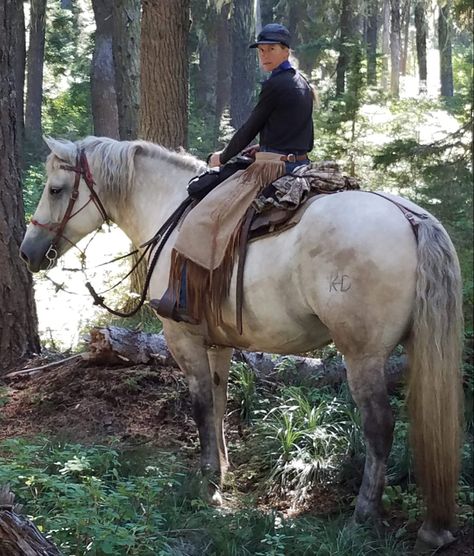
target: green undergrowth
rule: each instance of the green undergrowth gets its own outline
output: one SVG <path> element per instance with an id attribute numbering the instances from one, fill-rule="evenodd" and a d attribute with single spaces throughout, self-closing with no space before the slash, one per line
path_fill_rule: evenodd
<path id="1" fill-rule="evenodd" d="M 362 475 L 365 450 L 359 413 L 346 386 L 316 389 L 307 377 L 299 383 L 296 376 L 289 386 L 278 376 L 276 380 L 255 376 L 246 365 L 233 365 L 230 382 L 230 423 L 238 423 L 239 435 L 231 435 L 230 451 L 232 467 L 226 487 L 223 508 L 209 507 L 203 499 L 203 486 L 183 452 L 166 452 L 150 447 L 126 447 L 112 440 L 109 446 L 84 446 L 43 437 L 34 439 L 11 439 L 0 443 L 0 484 L 9 484 L 23 510 L 66 556 L 106 555 L 163 556 L 300 556 L 393 555 L 408 554 L 423 516 L 423 504 L 415 483 L 409 444 L 409 431 L 402 394 L 393 395 L 390 402 L 397 417 L 383 501 L 387 516 L 381 530 L 348 526 Z M 471 430 L 467 434 L 463 448 L 458 500 L 459 526 L 471 526 L 474 501 L 472 463 L 473 454 Z M 291 518 L 285 508 L 294 509 Z M 0 400 L 9 396 L 0 392 Z"/>
<path id="2" fill-rule="evenodd" d="M 406 546 L 393 535 L 378 536 L 368 529 L 345 527 L 347 516 L 341 515 L 333 520 L 311 518 L 286 519 L 276 512 L 264 512 L 251 508 L 233 510 L 210 508 L 201 500 L 199 478 L 189 474 L 184 465 L 175 455 L 168 453 L 151 453 L 136 462 L 133 452 L 124 452 L 117 448 L 100 446 L 88 447 L 76 444 L 59 443 L 43 438 L 32 440 L 8 440 L 0 444 L 0 483 L 9 483 L 24 511 L 44 534 L 52 540 L 65 555 L 129 555 L 178 556 L 207 555 L 211 556 L 316 555 L 360 555 L 369 554 L 394 555 L 404 553 Z"/>

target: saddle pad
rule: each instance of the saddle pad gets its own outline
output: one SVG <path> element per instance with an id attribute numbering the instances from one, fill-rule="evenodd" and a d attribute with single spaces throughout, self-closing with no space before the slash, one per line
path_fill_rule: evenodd
<path id="1" fill-rule="evenodd" d="M 280 233 L 298 224 L 308 207 L 314 202 L 328 194 L 316 194 L 310 197 L 295 211 L 290 211 L 283 209 L 274 208 L 265 212 L 260 214 L 256 214 L 251 224 L 248 242 L 253 241 L 268 235 Z"/>

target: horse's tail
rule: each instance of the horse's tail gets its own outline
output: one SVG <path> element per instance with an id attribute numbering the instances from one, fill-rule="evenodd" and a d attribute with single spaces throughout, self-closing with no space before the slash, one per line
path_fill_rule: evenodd
<path id="1" fill-rule="evenodd" d="M 408 344 L 408 351 L 410 368 L 408 382 L 408 404 L 411 420 L 411 438 L 415 459 L 417 478 L 423 492 L 427 508 L 427 519 L 433 527 L 446 528 L 453 524 L 455 512 L 455 497 L 459 473 L 462 409 L 462 393 L 460 369 L 462 350 L 463 315 L 462 310 L 462 283 L 458 259 L 453 244 L 443 227 L 431 217 L 421 221 L 418 228 L 418 262 L 416 274 L 416 293 L 412 327 Z"/>

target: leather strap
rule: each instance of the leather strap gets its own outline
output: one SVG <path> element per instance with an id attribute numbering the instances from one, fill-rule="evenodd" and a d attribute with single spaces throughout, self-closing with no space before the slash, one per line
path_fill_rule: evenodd
<path id="1" fill-rule="evenodd" d="M 248 241 L 250 229 L 256 210 L 252 205 L 248 210 L 244 218 L 239 241 L 239 253 L 237 273 L 236 294 L 236 321 L 238 333 L 242 336 L 243 330 L 242 319 L 243 297 L 243 283 L 244 269 L 246 258 Z"/>
<path id="2" fill-rule="evenodd" d="M 295 155 L 292 153 L 290 153 L 286 155 L 282 155 L 280 158 L 281 161 L 288 162 L 293 162 L 306 160 L 308 159 L 308 155 L 307 153 L 300 155 Z"/>
<path id="3" fill-rule="evenodd" d="M 429 218 L 429 215 L 426 213 L 420 213 L 410 209 L 397 201 L 381 193 L 373 191 L 369 192 L 391 202 L 393 204 L 399 209 L 411 225 L 414 234 L 417 241 L 418 241 L 418 227 L 421 220 L 425 220 Z"/>

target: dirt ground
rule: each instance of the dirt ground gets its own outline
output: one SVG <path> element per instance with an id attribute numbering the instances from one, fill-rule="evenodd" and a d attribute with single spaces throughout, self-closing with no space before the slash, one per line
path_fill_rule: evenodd
<path id="1" fill-rule="evenodd" d="M 130 367 L 91 366 L 78 359 L 29 375 L 21 375 L 5 380 L 8 399 L 1 409 L 0 440 L 13 437 L 46 434 L 55 436 L 63 440 L 87 444 L 106 443 L 113 438 L 125 446 L 134 446 L 142 444 L 178 451 L 190 459 L 190 465 L 198 465 L 199 449 L 196 428 L 191 415 L 191 407 L 185 381 L 180 371 L 172 367 L 139 365 Z M 275 498 L 261 500 L 261 507 L 277 509 L 289 515 L 305 513 L 327 515 L 337 511 L 341 504 L 347 503 L 348 492 L 320 487 L 302 508 L 294 509 L 286 501 Z M 471 527 L 457 531 L 455 543 L 441 553 L 449 556 L 460 555 L 465 556 L 474 554 L 473 531 Z M 227 423 L 227 437 L 234 443 L 238 442 L 242 433 L 236 410 Z M 29 362 L 28 367 L 35 367 L 49 362 L 44 357 Z M 243 492 L 252 486 L 236 479 Z M 396 515 L 390 521 L 393 528 L 397 527 Z"/>

